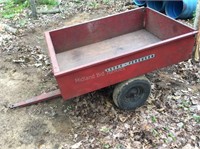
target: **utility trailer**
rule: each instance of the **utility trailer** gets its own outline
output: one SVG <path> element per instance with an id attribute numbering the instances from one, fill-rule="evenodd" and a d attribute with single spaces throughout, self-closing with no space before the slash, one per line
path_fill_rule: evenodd
<path id="1" fill-rule="evenodd" d="M 66 27 L 46 32 L 45 33 L 46 40 L 52 65 L 53 72 L 58 84 L 59 89 L 54 91 L 37 96 L 22 102 L 11 105 L 12 108 L 29 105 L 60 96 L 65 100 L 71 99 L 78 96 L 112 85 L 116 85 L 113 94 L 114 103 L 120 108 L 126 110 L 132 110 L 143 105 L 148 98 L 151 90 L 151 86 L 149 80 L 144 77 L 145 74 L 164 67 L 172 65 L 191 58 L 195 41 L 195 37 L 197 31 L 179 22 L 149 8 L 137 8 L 137 9 L 98 19 L 76 25 Z"/>

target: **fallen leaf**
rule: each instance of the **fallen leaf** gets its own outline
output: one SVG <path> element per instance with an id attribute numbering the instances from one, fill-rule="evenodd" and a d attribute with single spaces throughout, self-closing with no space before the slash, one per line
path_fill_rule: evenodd
<path id="1" fill-rule="evenodd" d="M 72 149 L 76 149 L 81 148 L 79 147 L 83 144 L 82 143 L 81 141 L 71 146 Z"/>
<path id="2" fill-rule="evenodd" d="M 182 149 L 199 149 L 195 147 L 194 147 L 190 144 L 186 144 Z"/>
<path id="3" fill-rule="evenodd" d="M 121 122 L 123 122 L 127 121 L 128 117 L 126 117 L 121 114 L 118 116 L 118 117 Z"/>

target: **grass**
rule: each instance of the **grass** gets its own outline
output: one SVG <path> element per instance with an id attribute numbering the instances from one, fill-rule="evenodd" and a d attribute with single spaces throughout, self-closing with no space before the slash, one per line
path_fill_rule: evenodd
<path id="1" fill-rule="evenodd" d="M 180 104 L 179 107 L 185 109 L 183 110 L 188 110 L 191 104 L 191 102 L 183 99 Z"/>
<path id="2" fill-rule="evenodd" d="M 168 135 L 168 137 L 172 138 L 173 141 L 177 140 L 176 139 L 175 135 L 173 133 L 169 132 Z"/>
<path id="3" fill-rule="evenodd" d="M 58 5 L 58 2 L 55 0 L 39 0 L 38 3 L 38 4 L 43 5 L 52 5 L 53 6 Z"/>
<path id="4" fill-rule="evenodd" d="M 103 147 L 105 149 L 109 149 L 111 146 L 108 144 L 104 144 Z"/>
<path id="5" fill-rule="evenodd" d="M 24 1 L 14 0 L 8 0 L 7 2 L 6 0 L 4 7 L 3 6 L 3 10 L 0 11 L 1 14 L 3 18 L 7 18 L 8 19 L 12 18 L 17 14 L 23 11 L 25 7 L 26 8 L 28 6 L 28 2 L 26 1 L 22 2 Z"/>
<path id="6" fill-rule="evenodd" d="M 152 132 L 153 136 L 156 137 L 160 136 L 160 133 L 155 129 L 153 129 Z"/>
<path id="7" fill-rule="evenodd" d="M 193 117 L 194 120 L 198 123 L 200 123 L 200 115 L 194 114 Z"/>
<path id="8" fill-rule="evenodd" d="M 100 129 L 101 132 L 108 133 L 110 132 L 110 129 L 104 126 Z"/>
<path id="9" fill-rule="evenodd" d="M 0 11 L 0 17 L 1 17 L 5 18 L 10 19 L 16 16 L 16 15 L 20 13 L 26 8 L 30 6 L 29 1 L 30 0 L 9 0 L 5 1 L 2 11 L 1 9 Z M 38 4 L 40 5 L 44 5 L 53 6 L 58 5 L 58 4 L 57 0 L 38 0 Z"/>
<path id="10" fill-rule="evenodd" d="M 110 4 L 110 0 L 104 0 L 102 1 L 104 5 L 105 3 L 106 5 Z"/>
<path id="11" fill-rule="evenodd" d="M 151 119 L 152 122 L 155 123 L 157 122 L 157 118 L 154 116 L 152 116 Z"/>
<path id="12" fill-rule="evenodd" d="M 92 1 L 88 3 L 90 4 L 88 4 L 90 7 L 95 9 L 98 8 L 99 5 L 97 1 L 95 0 Z"/>
<path id="13" fill-rule="evenodd" d="M 74 0 L 75 3 L 80 4 L 81 2 L 81 0 Z"/>

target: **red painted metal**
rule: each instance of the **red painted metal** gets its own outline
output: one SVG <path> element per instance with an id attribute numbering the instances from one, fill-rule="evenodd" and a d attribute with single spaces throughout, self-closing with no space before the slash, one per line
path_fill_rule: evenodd
<path id="1" fill-rule="evenodd" d="M 181 39 L 173 41 L 160 44 L 159 46 L 149 47 L 143 50 L 138 51 L 138 52 L 125 55 L 126 56 L 116 58 L 116 59 L 97 64 L 90 67 L 69 73 L 64 74 L 60 73 L 60 74 L 56 76 L 57 81 L 60 89 L 61 89 L 62 95 L 64 99 L 69 99 L 101 88 L 132 78 L 139 76 L 160 68 L 172 65 L 181 61 L 189 59 L 192 53 L 191 47 L 192 48 L 194 44 L 194 37 L 185 37 L 185 39 Z M 120 64 L 145 56 L 149 55 L 151 54 L 155 54 L 155 58 L 148 61 L 146 61 L 133 65 L 127 67 L 119 71 L 114 72 L 110 73 L 105 72 L 105 69 Z M 89 79 L 85 81 L 76 81 L 76 79 L 82 77 L 88 77 Z M 180 47 L 176 45 L 181 45 Z"/>
<path id="2" fill-rule="evenodd" d="M 46 40 L 52 64 L 54 75 L 57 81 L 60 90 L 35 97 L 27 101 L 12 105 L 15 107 L 28 105 L 62 95 L 63 99 L 65 100 L 111 85 L 118 83 L 122 81 L 142 75 L 153 71 L 188 59 L 191 57 L 197 31 L 160 13 L 148 8 L 139 8 L 134 10 L 103 18 L 80 24 L 51 31 L 45 33 Z"/>
<path id="3" fill-rule="evenodd" d="M 101 18 L 103 19 L 98 19 L 84 23 L 51 31 L 50 34 L 53 45 L 56 53 L 58 53 L 76 48 L 107 39 L 131 32 L 136 31 L 143 28 L 144 16 L 145 12 L 144 14 L 145 9 L 143 7 L 142 9 L 138 9 L 133 13 L 132 11 L 126 12 L 121 13 L 116 15 L 110 15 L 112 16 Z M 47 45 L 51 44 L 49 41 Z"/>
<path id="4" fill-rule="evenodd" d="M 46 101 L 51 99 L 56 98 L 61 96 L 61 93 L 59 89 L 46 93 L 44 93 L 38 96 L 36 96 L 27 100 L 19 102 L 20 103 L 16 103 L 14 104 L 9 106 L 9 108 L 13 109 L 14 108 L 18 107 L 22 107 L 30 105 L 41 102 Z"/>
<path id="5" fill-rule="evenodd" d="M 50 34 L 47 32 L 45 32 L 45 34 L 46 42 L 49 44 L 47 44 L 50 57 L 52 64 L 52 68 L 54 73 L 55 73 L 59 72 L 59 68 L 56 57 L 55 51 L 51 38 Z"/>
<path id="6" fill-rule="evenodd" d="M 195 31 L 193 29 L 175 20 L 168 17 L 161 13 L 154 11 L 153 11 L 150 9 L 146 9 L 145 24 L 145 29 L 157 36 L 159 38 L 163 40 L 169 39 L 175 37 Z"/>
<path id="7" fill-rule="evenodd" d="M 133 43 L 137 45 L 131 45 L 131 42 L 127 42 L 128 48 L 132 46 L 133 51 L 125 47 L 115 47 L 117 52 L 118 49 L 127 50 L 120 55 L 118 55 L 113 51 L 113 57 L 108 57 L 105 53 L 105 57 L 98 57 L 98 49 L 90 50 L 84 49 L 86 53 L 90 51 L 89 56 L 95 57 L 95 61 L 80 64 L 65 70 L 61 69 L 54 74 L 61 92 L 63 99 L 69 99 L 95 90 L 138 76 L 142 75 L 160 68 L 168 66 L 189 59 L 191 56 L 195 40 L 195 34 L 198 32 L 160 13 L 148 8 L 138 8 L 140 9 L 133 10 L 108 17 L 73 26 L 55 30 L 46 33 L 46 35 L 50 36 L 52 43 L 47 40 L 47 44 L 53 44 L 55 50 L 53 56 L 56 57 L 52 62 L 57 64 L 59 68 L 64 67 L 61 63 L 58 63 L 58 54 L 65 54 L 61 52 L 65 52 L 73 53 L 74 54 L 70 55 L 72 60 L 79 60 L 84 55 L 84 51 L 80 50 L 84 46 L 92 47 L 91 44 L 98 42 L 97 44 L 104 40 L 144 29 L 159 39 L 161 41 L 143 46 L 144 47 L 133 48 L 141 43 Z M 155 58 L 132 65 L 129 66 L 111 73 L 107 73 L 105 70 L 110 67 L 111 67 L 146 56 L 151 54 L 155 54 Z M 137 36 L 142 40 L 139 42 L 145 42 L 141 39 L 146 35 L 142 34 Z M 110 43 L 105 47 L 111 50 L 113 45 L 109 47 Z M 73 65 L 73 63 L 66 63 L 65 65 Z M 71 50 L 77 50 L 74 53 L 70 51 Z M 80 47 L 80 49 L 76 48 Z M 52 51 L 50 53 L 51 56 Z"/>

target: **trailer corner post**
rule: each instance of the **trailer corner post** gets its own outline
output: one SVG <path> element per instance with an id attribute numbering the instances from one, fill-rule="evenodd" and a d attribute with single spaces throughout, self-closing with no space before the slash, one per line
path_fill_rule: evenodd
<path id="1" fill-rule="evenodd" d="M 199 55 L 200 51 L 200 0 L 198 0 L 198 2 L 196 10 L 196 14 L 194 24 L 194 28 L 198 30 L 198 34 L 197 35 L 195 48 L 194 55 L 194 60 L 197 62 L 199 62 L 200 58 L 200 53 Z"/>

